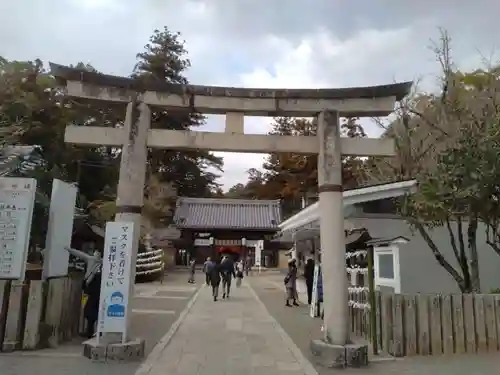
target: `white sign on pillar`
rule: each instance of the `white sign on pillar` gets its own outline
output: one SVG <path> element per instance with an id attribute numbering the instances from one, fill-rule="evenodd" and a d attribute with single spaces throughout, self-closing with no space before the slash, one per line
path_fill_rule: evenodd
<path id="1" fill-rule="evenodd" d="M 314 317 L 318 316 L 318 285 L 320 274 L 320 268 L 319 264 L 315 264 L 314 268 L 313 281 L 312 295 L 310 309 L 310 317 L 314 318 Z"/>
<path id="2" fill-rule="evenodd" d="M 34 204 L 36 189 L 36 180 L 29 178 L 18 178 L 0 177 L 0 279 L 16 279 L 23 280 L 25 276 L 26 266 Z"/>
<path id="3" fill-rule="evenodd" d="M 127 319 L 130 285 L 131 281 L 131 257 L 133 242 L 134 223 L 130 222 L 109 222 L 106 224 L 105 245 L 103 259 L 101 290 L 98 325 L 98 340 L 102 333 L 121 333 L 123 343 L 127 335 Z"/>
<path id="4" fill-rule="evenodd" d="M 255 264 L 258 268 L 260 273 L 262 262 L 262 254 L 264 242 L 263 240 L 258 240 L 255 246 Z"/>
<path id="5" fill-rule="evenodd" d="M 66 276 L 68 272 L 69 252 L 64 249 L 71 246 L 75 208 L 77 192 L 77 187 L 73 185 L 54 178 L 53 182 L 46 240 L 46 250 L 44 256 L 43 278 L 48 278 Z"/>

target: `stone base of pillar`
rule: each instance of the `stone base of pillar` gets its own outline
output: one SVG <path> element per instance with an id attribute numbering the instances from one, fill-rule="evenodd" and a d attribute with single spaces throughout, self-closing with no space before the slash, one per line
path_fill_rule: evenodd
<path id="1" fill-rule="evenodd" d="M 8 353 L 13 352 L 20 348 L 19 342 L 11 341 L 4 341 L 2 347 L 2 352 Z"/>
<path id="2" fill-rule="evenodd" d="M 94 338 L 83 342 L 83 355 L 88 358 L 95 361 L 139 361 L 143 359 L 145 355 L 145 340 L 139 339 L 123 343 L 118 343 L 108 344 L 101 342 L 97 343 L 97 340 Z"/>
<path id="3" fill-rule="evenodd" d="M 322 367 L 331 368 L 360 367 L 368 366 L 368 345 L 356 344 L 338 345 L 330 344 L 322 340 L 312 340 L 310 344 L 310 349 L 315 358 L 315 362 Z"/>

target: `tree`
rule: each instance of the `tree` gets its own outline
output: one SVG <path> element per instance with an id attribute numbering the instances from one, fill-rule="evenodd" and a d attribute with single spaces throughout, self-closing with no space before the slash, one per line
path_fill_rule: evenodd
<path id="1" fill-rule="evenodd" d="M 318 186 L 317 171 L 318 155 L 304 155 L 292 153 L 270 155 L 263 166 L 265 172 L 266 188 L 260 189 L 267 194 L 260 194 L 259 199 L 265 196 L 274 199 L 279 198 L 283 200 L 283 209 L 285 217 L 291 215 L 302 209 L 302 200 L 317 196 Z M 315 122 L 306 119 L 276 118 L 273 127 L 271 134 L 305 136 L 316 136 L 317 126 Z M 358 175 L 362 170 L 363 159 L 355 157 L 342 157 L 343 169 L 343 184 L 345 188 L 353 188 L 357 186 Z M 365 137 L 366 135 L 362 127 L 355 118 L 347 118 L 341 124 L 341 134 L 348 137 Z"/>
<path id="2" fill-rule="evenodd" d="M 499 88 L 498 69 L 480 70 L 468 73 L 463 73 L 455 69 L 451 60 L 450 37 L 443 31 L 440 45 L 434 48 L 443 71 L 442 88 L 438 95 L 418 95 L 403 103 L 398 112 L 398 118 L 390 126 L 385 135 L 396 139 L 397 158 L 385 164 L 379 159 L 368 162 L 367 174 L 402 179 L 417 178 L 420 191 L 404 200 L 401 208 L 410 223 L 426 241 L 436 260 L 454 279 L 462 292 L 480 292 L 480 283 L 477 244 L 478 223 L 485 222 L 490 245 L 495 249 L 498 243 L 497 233 L 499 213 L 497 202 L 498 183 L 500 176 L 500 134 L 498 96 Z M 428 231 L 436 227 L 447 227 L 454 260 L 446 259 Z"/>
<path id="3" fill-rule="evenodd" d="M 202 151 L 150 150 L 150 173 L 157 175 L 160 181 L 172 182 L 176 185 L 179 195 L 186 196 L 208 197 L 221 186 L 215 181 L 219 176 L 210 170 L 222 171 L 223 160 L 209 152 Z M 190 62 L 186 55 L 185 43 L 181 39 L 180 33 L 173 33 L 166 26 L 163 31 L 155 30 L 143 52 L 137 55 L 138 61 L 131 77 L 146 82 L 154 82 L 158 81 L 182 84 L 188 84 L 187 78 L 183 75 L 190 66 Z M 201 114 L 184 111 L 169 111 L 155 108 L 152 112 L 152 128 L 186 130 L 202 125 L 205 119 Z"/>
<path id="4" fill-rule="evenodd" d="M 79 169 L 79 161 L 89 159 L 99 164 L 106 156 L 106 149 L 80 149 L 64 143 L 64 131 L 67 124 L 94 121 L 99 122 L 102 118 L 98 110 L 90 110 L 89 106 L 78 105 L 66 99 L 53 78 L 44 70 L 42 61 L 9 61 L 0 58 L 0 123 L 2 130 L 2 153 L 8 145 L 17 144 L 35 146 L 37 163 L 32 163 L 33 168 L 17 168 L 9 172 L 11 176 L 33 177 L 37 179 L 37 197 L 32 228 L 32 241 L 44 245 L 49 205 L 53 178 L 58 178 L 65 181 L 79 181 L 79 203 L 98 198 L 102 189 L 113 181 L 113 173 L 84 170 Z"/>

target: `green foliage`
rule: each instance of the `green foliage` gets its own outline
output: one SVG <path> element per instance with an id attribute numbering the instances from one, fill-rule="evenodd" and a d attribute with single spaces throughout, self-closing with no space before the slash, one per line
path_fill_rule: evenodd
<path id="1" fill-rule="evenodd" d="M 151 168 L 150 172 L 158 176 L 161 181 L 170 181 L 175 183 L 179 195 L 201 197 L 211 196 L 213 191 L 220 187 L 216 181 L 219 176 L 210 170 L 222 171 L 222 158 L 216 157 L 213 153 L 204 151 L 150 150 L 149 160 Z M 179 33 L 172 33 L 166 26 L 162 31 L 155 30 L 143 52 L 137 55 L 138 61 L 131 77 L 148 82 L 159 81 L 173 83 L 187 84 L 188 80 L 183 74 L 190 65 L 184 41 L 182 41 Z M 175 112 L 157 109 L 152 114 L 152 127 L 162 129 L 187 130 L 204 124 L 205 119 L 201 114 L 184 111 Z"/>
<path id="2" fill-rule="evenodd" d="M 225 196 L 249 199 L 281 199 L 284 216 L 291 216 L 302 208 L 302 199 L 314 198 L 317 194 L 318 182 L 317 171 L 318 155 L 304 155 L 292 153 L 270 154 L 263 165 L 263 172 L 252 168 L 248 172 L 248 180 L 246 184 L 237 184 L 229 190 Z M 316 136 L 317 126 L 313 121 L 305 119 L 283 118 L 274 118 L 273 128 L 270 134 L 304 136 Z M 343 183 L 346 188 L 353 188 L 357 186 L 359 176 L 363 169 L 363 160 L 355 157 L 343 157 Z M 366 135 L 362 127 L 355 118 L 348 118 L 341 125 L 341 131 L 344 136 L 351 137 L 365 137 Z"/>
<path id="3" fill-rule="evenodd" d="M 64 131 L 67 124 L 114 127 L 123 123 L 124 109 L 104 103 L 82 103 L 66 97 L 53 77 L 44 69 L 42 61 L 9 61 L 0 57 L 0 147 L 16 144 L 38 146 L 41 163 L 36 169 L 26 171 L 12 170 L 10 174 L 37 178 L 38 190 L 33 229 L 33 240 L 43 246 L 48 215 L 48 203 L 54 178 L 78 183 L 79 189 L 78 203 L 92 214 L 90 218 L 98 224 L 113 217 L 119 166 L 119 151 L 111 147 L 79 147 L 64 143 Z M 172 182 L 180 195 L 195 196 L 209 196 L 220 187 L 216 180 L 218 176 L 213 171 L 222 171 L 222 159 L 207 152 L 181 152 L 170 150 L 151 150 L 148 177 L 155 176 L 162 182 Z M 183 74 L 190 64 L 186 56 L 187 52 L 179 35 L 166 29 L 160 31 L 156 30 L 143 51 L 137 55 L 138 60 L 132 75 L 135 79 L 187 83 Z M 199 114 L 186 112 L 167 113 L 167 111 L 155 110 L 152 115 L 152 126 L 156 128 L 186 130 L 204 124 L 205 118 Z M 170 212 L 158 207 L 156 202 L 154 207 L 147 206 L 147 214 L 158 223 L 167 223 Z M 97 71 L 89 64 L 78 63 L 74 66 L 82 70 Z M 167 208 L 171 203 L 169 197 L 163 204 Z"/>

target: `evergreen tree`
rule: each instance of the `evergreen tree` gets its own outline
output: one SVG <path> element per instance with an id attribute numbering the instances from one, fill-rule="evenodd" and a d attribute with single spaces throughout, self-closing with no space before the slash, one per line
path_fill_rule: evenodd
<path id="1" fill-rule="evenodd" d="M 209 170 L 212 169 L 222 171 L 223 162 L 221 158 L 217 157 L 210 152 L 193 150 L 187 151 L 150 149 L 149 159 L 150 163 L 150 172 L 156 175 L 162 181 L 172 182 L 177 186 L 178 195 L 200 197 L 210 196 L 221 186 L 215 181 L 219 176 Z M 190 62 L 186 55 L 185 43 L 181 39 L 180 33 L 173 33 L 166 26 L 163 31 L 155 30 L 143 52 L 137 55 L 138 61 L 131 76 L 146 83 L 158 81 L 181 84 L 188 84 L 188 79 L 183 75 L 190 66 Z M 190 113 L 183 110 L 174 112 L 155 108 L 152 112 L 152 128 L 179 130 L 187 130 L 204 124 L 206 118 L 198 113 Z"/>

